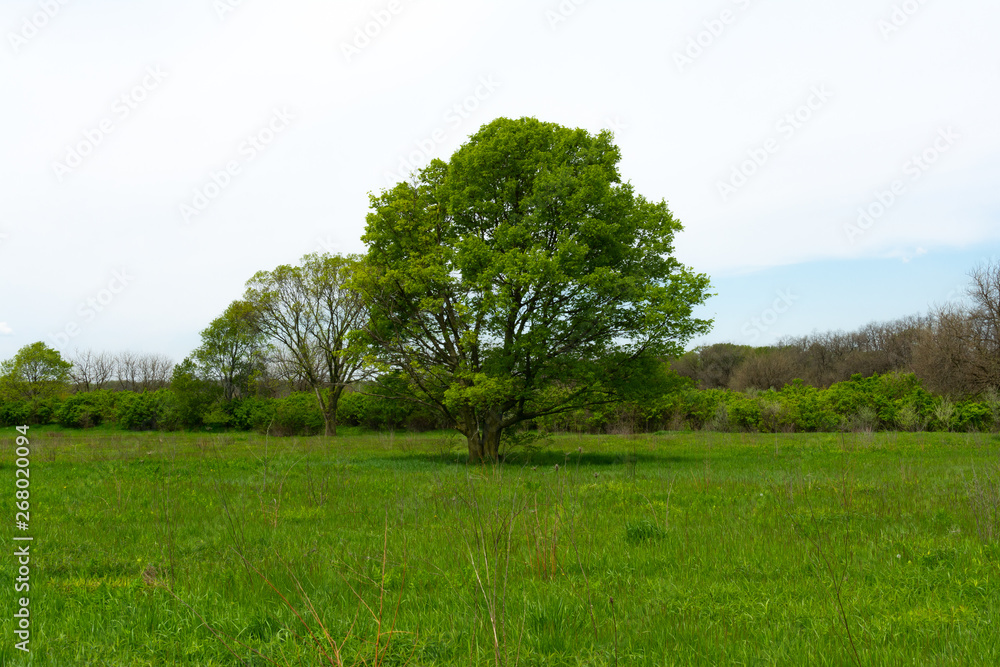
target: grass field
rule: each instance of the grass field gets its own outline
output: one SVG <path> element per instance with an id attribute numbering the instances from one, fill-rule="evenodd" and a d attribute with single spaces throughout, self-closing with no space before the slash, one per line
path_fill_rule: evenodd
<path id="1" fill-rule="evenodd" d="M 12 615 L 18 596 L 14 591 L 14 429 L 3 433 L 1 489 L 8 527 L 0 568 L 3 608 L 0 659 L 3 665 L 364 665 L 1000 664 L 1000 437 L 980 434 L 756 434 L 682 433 L 642 436 L 560 436 L 496 469 L 466 466 L 462 441 L 449 434 L 358 434 L 329 439 L 227 435 L 46 431 L 31 429 L 31 654 L 15 650 Z"/>

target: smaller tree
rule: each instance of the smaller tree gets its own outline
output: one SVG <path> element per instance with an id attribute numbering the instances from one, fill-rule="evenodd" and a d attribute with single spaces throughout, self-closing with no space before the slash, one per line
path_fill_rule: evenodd
<path id="1" fill-rule="evenodd" d="M 268 348 L 267 339 L 260 326 L 259 314 L 247 301 L 235 301 L 201 333 L 202 344 L 193 352 L 192 357 L 206 376 L 217 382 L 222 387 L 224 399 L 228 401 L 250 395 L 252 385 L 264 372 Z"/>
<path id="2" fill-rule="evenodd" d="M 62 359 L 58 351 L 48 347 L 44 342 L 36 342 L 20 349 L 14 357 L 0 364 L 0 396 L 16 400 L 52 397 L 66 392 L 73 364 Z"/>
<path id="3" fill-rule="evenodd" d="M 345 388 L 352 383 L 366 378 L 370 372 L 365 363 L 363 348 L 355 344 L 352 338 L 368 321 L 367 306 L 360 292 L 349 284 L 361 263 L 361 257 L 323 254 L 311 254 L 303 257 L 300 266 L 281 265 L 272 271 L 260 271 L 248 281 L 245 299 L 257 315 L 260 329 L 276 345 L 279 365 L 291 382 L 300 382 L 314 393 L 324 418 L 326 435 L 336 435 L 338 402 Z"/>
<path id="4" fill-rule="evenodd" d="M 222 392 L 217 384 L 203 378 L 199 369 L 190 358 L 186 358 L 179 364 L 173 367 L 170 386 L 173 393 L 174 401 L 173 405 L 174 415 L 178 425 L 184 428 L 196 428 L 202 426 L 204 416 L 211 408 Z"/>
<path id="5" fill-rule="evenodd" d="M 974 387 L 977 391 L 1000 387 L 1000 263 L 993 263 L 979 266 L 970 273 L 971 282 L 966 292 L 972 301 L 969 318 L 972 333 L 970 343 L 975 351 L 975 362 L 972 368 Z"/>

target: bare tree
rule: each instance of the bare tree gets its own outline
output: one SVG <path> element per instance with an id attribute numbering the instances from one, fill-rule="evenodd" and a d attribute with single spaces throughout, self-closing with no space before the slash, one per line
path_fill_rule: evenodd
<path id="1" fill-rule="evenodd" d="M 977 392 L 981 392 L 991 388 L 1000 388 L 1000 263 L 978 265 L 970 274 L 971 283 L 966 293 L 972 301 L 969 315 L 971 335 L 970 344 L 973 348 L 974 361 L 971 371 L 973 383 Z"/>
<path id="2" fill-rule="evenodd" d="M 834 383 L 846 380 L 856 373 L 866 376 L 899 371 L 908 372 L 913 370 L 914 352 L 923 332 L 930 324 L 931 318 L 924 316 L 909 316 L 886 322 L 872 322 L 853 332 L 840 331 L 817 333 L 799 338 L 786 339 L 779 342 L 778 347 L 793 347 L 801 352 L 799 363 L 798 377 L 813 386 L 826 387 Z"/>
<path id="3" fill-rule="evenodd" d="M 789 384 L 798 377 L 797 372 L 801 366 L 797 363 L 798 351 L 790 347 L 769 349 L 759 350 L 747 356 L 743 362 L 734 370 L 730 383 L 730 388 L 741 391 L 751 388 L 764 390 L 771 389 L 781 389 L 784 385 Z"/>
<path id="4" fill-rule="evenodd" d="M 117 354 L 115 358 L 115 374 L 119 389 L 126 391 L 136 391 L 138 386 L 139 370 L 139 359 L 138 355 L 130 351 L 125 351 Z"/>
<path id="5" fill-rule="evenodd" d="M 102 352 L 94 357 L 93 370 L 93 386 L 94 390 L 101 390 L 107 388 L 109 384 L 115 376 L 116 362 L 114 355 L 106 352 Z"/>
<path id="6" fill-rule="evenodd" d="M 115 367 L 114 357 L 104 352 L 96 353 L 89 349 L 83 352 L 77 351 L 73 361 L 73 369 L 70 375 L 77 391 L 95 391 L 105 388 L 114 375 Z"/>
<path id="7" fill-rule="evenodd" d="M 671 367 L 680 375 L 691 378 L 697 382 L 700 388 L 705 389 L 725 388 L 729 386 L 732 373 L 747 356 L 752 353 L 753 348 L 729 343 L 719 343 L 700 347 L 684 355 L 671 363 Z"/>
<path id="8" fill-rule="evenodd" d="M 960 305 L 939 306 L 932 314 L 932 323 L 921 335 L 914 357 L 914 371 L 926 383 L 928 390 L 954 397 L 964 396 L 973 392 L 970 380 L 975 356 L 974 349 L 970 344 L 972 333 L 968 308 Z"/>
<path id="9" fill-rule="evenodd" d="M 977 395 L 1000 387 L 1000 263 L 980 265 L 970 273 L 970 283 L 967 289 L 968 302 L 937 307 L 932 315 L 932 322 L 920 340 L 914 363 L 916 373 L 928 383 L 928 389 L 954 397 Z"/>
<path id="10" fill-rule="evenodd" d="M 144 354 L 136 356 L 136 379 L 137 391 L 154 391 L 169 385 L 174 363 L 168 356 L 160 354 Z"/>

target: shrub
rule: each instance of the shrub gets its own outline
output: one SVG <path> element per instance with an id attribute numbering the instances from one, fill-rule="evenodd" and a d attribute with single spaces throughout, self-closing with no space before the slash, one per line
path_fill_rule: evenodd
<path id="1" fill-rule="evenodd" d="M 935 427 L 940 430 L 948 431 L 952 430 L 952 420 L 955 413 L 955 404 L 945 397 L 941 397 L 935 403 L 933 409 L 933 415 Z"/>
<path id="2" fill-rule="evenodd" d="M 924 428 L 926 421 L 913 403 L 906 403 L 897 411 L 896 418 L 896 425 L 904 431 L 918 431 Z"/>
<path id="3" fill-rule="evenodd" d="M 151 393 L 145 392 L 139 394 L 131 392 L 120 392 L 118 399 L 118 426 L 123 429 L 139 431 L 144 430 L 155 430 L 172 426 L 166 418 L 168 412 L 166 404 L 170 401 L 170 396 L 167 390 L 160 390 Z"/>
<path id="4" fill-rule="evenodd" d="M 172 396 L 169 408 L 171 419 L 178 427 L 193 429 L 203 425 L 205 415 L 211 411 L 222 394 L 222 389 L 215 383 L 200 377 L 195 364 L 188 358 L 173 368 L 171 383 Z"/>
<path id="5" fill-rule="evenodd" d="M 735 394 L 733 398 L 728 404 L 728 409 L 732 423 L 740 428 L 751 431 L 759 431 L 761 424 L 761 405 L 756 396 L 751 396 L 743 394 Z"/>
<path id="6" fill-rule="evenodd" d="M 360 426 L 371 429 L 395 429 L 402 425 L 411 417 L 415 410 L 415 404 L 398 399 L 393 399 L 373 393 L 345 392 L 340 398 L 337 412 L 338 422 L 347 425 Z M 371 389 L 377 393 L 376 388 Z"/>
<path id="7" fill-rule="evenodd" d="M 241 430 L 251 430 L 263 433 L 266 432 L 276 414 L 275 399 L 259 397 L 249 397 L 244 399 L 233 401 L 230 424 L 234 428 Z"/>
<path id="8" fill-rule="evenodd" d="M 309 435 L 322 434 L 325 429 L 325 423 L 314 394 L 307 392 L 297 392 L 285 397 L 274 401 L 275 412 L 271 433 L 277 435 Z"/>
<path id="9" fill-rule="evenodd" d="M 993 424 L 993 413 L 989 405 L 977 401 L 967 400 L 958 402 L 954 407 L 954 412 L 951 419 L 951 425 L 955 430 L 964 431 L 978 431 L 989 430 Z"/>
<path id="10" fill-rule="evenodd" d="M 100 424 L 102 417 L 97 403 L 92 395 L 87 393 L 77 393 L 66 398 L 54 415 L 55 420 L 62 426 L 68 428 L 89 428 Z"/>
<path id="11" fill-rule="evenodd" d="M 788 426 L 799 432 L 819 432 L 836 430 L 840 422 L 840 418 L 829 406 L 824 399 L 825 392 L 811 386 L 804 385 L 801 380 L 797 379 L 790 384 L 783 387 L 779 394 L 783 407 L 782 417 L 780 424 Z"/>
<path id="12" fill-rule="evenodd" d="M 0 426 L 8 427 L 28 424 L 31 417 L 31 412 L 29 402 L 20 400 L 10 401 L 0 400 Z"/>

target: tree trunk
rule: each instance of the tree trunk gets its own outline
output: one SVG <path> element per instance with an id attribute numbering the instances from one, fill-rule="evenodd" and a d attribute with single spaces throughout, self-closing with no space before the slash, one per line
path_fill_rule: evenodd
<path id="1" fill-rule="evenodd" d="M 324 417 L 326 431 L 325 436 L 337 436 L 337 406 L 339 402 L 340 392 L 330 388 L 327 404 L 327 411 Z"/>
<path id="2" fill-rule="evenodd" d="M 487 415 L 482 425 L 474 424 L 469 424 L 464 431 L 467 437 L 470 463 L 498 463 L 500 441 L 502 432 L 499 417 L 494 415 Z"/>
<path id="3" fill-rule="evenodd" d="M 318 387 L 313 387 L 324 419 L 325 432 L 325 436 L 336 436 L 337 420 L 337 406 L 341 392 L 336 390 L 341 388 L 328 388 L 327 393 L 326 400 L 324 400 L 322 392 Z"/>
<path id="4" fill-rule="evenodd" d="M 484 462 L 484 453 L 482 445 L 483 444 L 477 429 L 466 434 L 467 438 L 469 454 L 469 463 L 480 463 Z"/>

